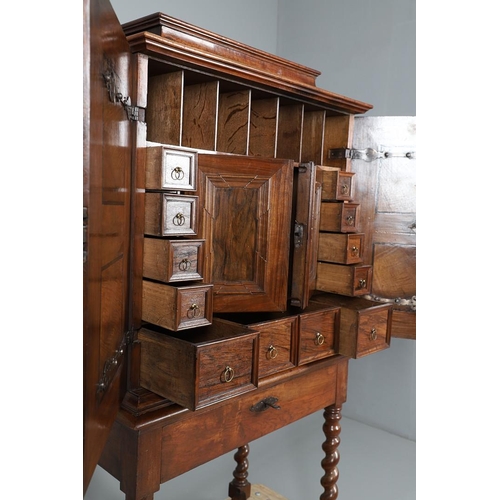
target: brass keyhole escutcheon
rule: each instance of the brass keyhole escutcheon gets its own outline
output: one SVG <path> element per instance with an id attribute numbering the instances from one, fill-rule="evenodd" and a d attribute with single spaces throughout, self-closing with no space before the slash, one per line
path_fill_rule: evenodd
<path id="1" fill-rule="evenodd" d="M 372 341 L 377 339 L 377 333 L 376 328 L 372 328 L 369 336 Z"/>
<path id="2" fill-rule="evenodd" d="M 185 271 L 189 269 L 191 267 L 191 263 L 188 258 L 184 258 L 179 264 L 179 268 L 181 271 Z"/>
<path id="3" fill-rule="evenodd" d="M 341 188 L 341 193 L 345 195 L 349 193 L 349 188 L 348 184 L 343 184 Z"/>
<path id="4" fill-rule="evenodd" d="M 184 173 L 183 169 L 179 166 L 178 166 L 172 170 L 171 175 L 172 179 L 177 180 L 182 180 L 184 177 Z"/>
<path id="5" fill-rule="evenodd" d="M 352 226 L 354 225 L 354 216 L 350 215 L 346 217 L 346 219 L 347 225 Z"/>
<path id="6" fill-rule="evenodd" d="M 278 355 L 278 350 L 272 345 L 271 344 L 268 348 L 266 355 L 268 359 L 275 359 Z"/>
<path id="7" fill-rule="evenodd" d="M 188 317 L 192 319 L 192 318 L 196 318 L 200 316 L 201 314 L 201 310 L 197 304 L 195 303 L 193 303 L 190 307 L 188 311 Z"/>
<path id="8" fill-rule="evenodd" d="M 351 252 L 353 256 L 358 256 L 359 254 L 359 248 L 355 246 L 354 245 L 351 249 Z"/>
<path id="9" fill-rule="evenodd" d="M 185 222 L 185 217 L 182 213 L 178 213 L 174 216 L 173 220 L 173 224 L 176 226 L 182 226 Z"/>
<path id="10" fill-rule="evenodd" d="M 325 340 L 324 336 L 319 332 L 318 333 L 317 331 L 316 336 L 314 341 L 316 345 L 320 346 L 324 344 Z"/>
<path id="11" fill-rule="evenodd" d="M 360 289 L 365 288 L 366 288 L 366 280 L 364 279 L 359 279 L 359 287 Z"/>
<path id="12" fill-rule="evenodd" d="M 221 376 L 221 381 L 224 383 L 228 383 L 232 381 L 234 377 L 234 371 L 230 366 L 226 366 Z"/>

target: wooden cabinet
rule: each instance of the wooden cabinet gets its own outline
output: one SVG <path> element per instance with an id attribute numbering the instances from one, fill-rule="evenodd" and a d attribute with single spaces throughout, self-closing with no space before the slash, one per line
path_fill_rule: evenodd
<path id="1" fill-rule="evenodd" d="M 366 172 L 354 173 L 347 150 L 352 146 L 354 116 L 370 109 L 371 105 L 315 87 L 317 71 L 252 48 L 159 13 L 120 26 L 107 0 L 85 0 L 86 23 L 84 208 L 87 236 L 84 252 L 85 423 L 84 434 L 84 489 L 98 462 L 119 480 L 127 500 L 151 499 L 161 483 L 237 447 L 237 471 L 245 469 L 247 443 L 324 407 L 325 413 L 326 458 L 323 462 L 325 498 L 336 495 L 338 422 L 347 391 L 348 359 L 371 354 L 389 346 L 393 303 L 362 298 L 372 291 L 372 232 L 361 215 L 369 197 L 365 192 Z M 228 491 L 232 498 L 246 499 L 250 487 L 245 474 L 235 474 Z"/>

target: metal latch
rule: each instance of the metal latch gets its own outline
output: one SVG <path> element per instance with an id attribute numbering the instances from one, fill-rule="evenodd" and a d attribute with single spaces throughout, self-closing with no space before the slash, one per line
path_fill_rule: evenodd
<path id="1" fill-rule="evenodd" d="M 294 228 L 294 246 L 297 248 L 301 246 L 302 246 L 303 242 L 304 234 L 304 224 L 299 223 L 295 221 Z"/>
<path id="2" fill-rule="evenodd" d="M 369 162 L 379 159 L 384 159 L 398 157 L 412 159 L 416 158 L 416 151 L 397 150 L 389 151 L 378 151 L 373 148 L 360 149 L 340 148 L 328 149 L 328 159 L 357 159 Z"/>

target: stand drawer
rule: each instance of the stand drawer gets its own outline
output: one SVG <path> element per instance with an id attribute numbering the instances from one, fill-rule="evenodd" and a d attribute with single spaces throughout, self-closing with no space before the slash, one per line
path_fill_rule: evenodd
<path id="1" fill-rule="evenodd" d="M 361 263 L 363 261 L 364 245 L 364 241 L 365 237 L 363 233 L 319 233 L 318 260 L 321 261 L 348 265 Z"/>
<path id="2" fill-rule="evenodd" d="M 342 171 L 332 167 L 318 166 L 318 174 L 319 180 L 322 184 L 322 200 L 327 201 L 352 201 L 354 194 L 354 177 L 355 173 L 351 172 Z"/>
<path id="3" fill-rule="evenodd" d="M 324 231 L 348 233 L 354 233 L 358 231 L 359 208 L 359 204 L 346 202 L 347 203 L 333 202 L 322 202 L 320 210 L 320 219 L 319 230 Z"/>

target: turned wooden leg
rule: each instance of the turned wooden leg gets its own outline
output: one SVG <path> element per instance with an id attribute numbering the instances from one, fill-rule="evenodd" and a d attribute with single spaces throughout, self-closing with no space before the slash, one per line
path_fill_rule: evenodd
<path id="1" fill-rule="evenodd" d="M 323 429 L 326 439 L 322 446 L 325 453 L 325 457 L 320 464 L 325 471 L 325 475 L 321 478 L 321 484 L 324 489 L 324 493 L 320 496 L 320 500 L 336 500 L 338 496 L 337 480 L 339 475 L 337 467 L 339 460 L 338 448 L 340 441 L 340 434 L 341 428 L 339 422 L 341 418 L 341 406 L 332 405 L 325 408 L 324 415 L 325 423 L 324 421 Z"/>
<path id="2" fill-rule="evenodd" d="M 234 478 L 229 485 L 229 495 L 232 500 L 249 500 L 251 493 L 251 484 L 247 481 L 248 473 L 248 462 L 247 457 L 249 453 L 249 448 L 248 444 L 238 448 L 238 449 L 234 456 L 237 465 L 233 473 Z"/>

